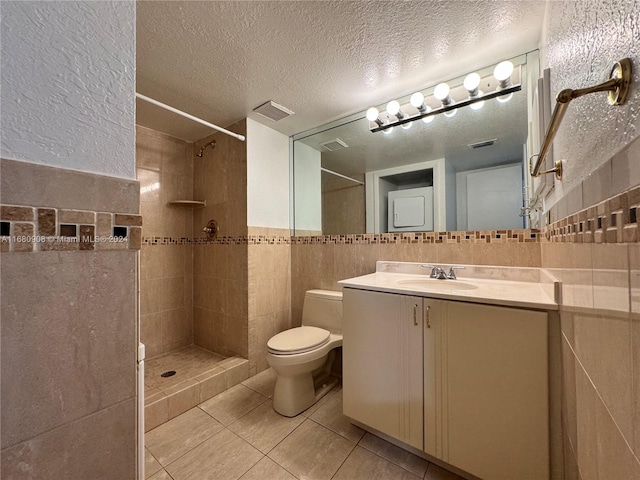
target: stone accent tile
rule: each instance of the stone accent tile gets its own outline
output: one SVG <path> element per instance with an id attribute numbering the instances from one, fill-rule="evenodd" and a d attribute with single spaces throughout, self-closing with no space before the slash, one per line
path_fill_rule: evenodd
<path id="1" fill-rule="evenodd" d="M 113 232 L 112 227 L 112 214 L 108 213 L 96 213 L 96 235 L 101 236 L 111 236 Z"/>
<path id="2" fill-rule="evenodd" d="M 2 205 L 0 208 L 0 219 L 7 221 L 34 222 L 34 208 L 29 207 Z"/>
<path id="3" fill-rule="evenodd" d="M 142 225 L 143 217 L 140 215 L 121 214 L 115 213 L 114 223 L 115 225 L 128 226 L 134 226 L 141 227 Z"/>
<path id="4" fill-rule="evenodd" d="M 134 397 L 113 406 L 53 429 L 3 450 L 1 477 L 8 479 L 130 479 L 135 478 L 136 464 L 136 435 L 135 428 L 136 402 Z"/>
<path id="5" fill-rule="evenodd" d="M 95 220 L 95 213 L 91 211 L 67 210 L 59 210 L 59 223 L 94 224 Z"/>
<path id="6" fill-rule="evenodd" d="M 38 235 L 45 236 L 52 236 L 56 235 L 56 209 L 41 208 L 37 208 L 38 218 Z"/>
<path id="7" fill-rule="evenodd" d="M 80 225 L 80 237 L 79 250 L 94 250 L 95 244 L 95 229 L 94 225 Z"/>
<path id="8" fill-rule="evenodd" d="M 73 241 L 61 241 L 63 240 L 50 241 L 40 244 L 40 251 L 74 251 L 79 249 L 79 242 L 75 241 L 74 237 Z"/>
<path id="9" fill-rule="evenodd" d="M 129 227 L 129 248 L 133 250 L 140 250 L 142 241 L 142 229 L 139 227 Z"/>
<path id="10" fill-rule="evenodd" d="M 27 238 L 29 237 L 33 237 L 35 232 L 34 224 L 28 223 L 15 223 L 13 226 L 13 231 L 14 239 L 21 238 L 21 241 L 14 241 L 13 250 L 15 252 L 32 252 L 34 248 L 33 238 Z"/>

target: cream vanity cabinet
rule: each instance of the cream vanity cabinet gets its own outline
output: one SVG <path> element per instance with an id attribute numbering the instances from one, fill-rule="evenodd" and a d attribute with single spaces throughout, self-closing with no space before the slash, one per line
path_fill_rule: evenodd
<path id="1" fill-rule="evenodd" d="M 549 478 L 547 323 L 547 312 L 355 289 L 343 288 L 343 374 L 344 414 L 362 424 L 385 434 L 482 479 L 541 480 Z"/>

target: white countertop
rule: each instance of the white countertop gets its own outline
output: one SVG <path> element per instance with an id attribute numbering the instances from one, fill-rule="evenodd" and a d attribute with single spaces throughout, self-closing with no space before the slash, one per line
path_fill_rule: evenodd
<path id="1" fill-rule="evenodd" d="M 461 273 L 456 280 L 437 280 L 429 278 L 429 274 L 403 273 L 393 273 L 386 271 L 377 271 L 376 273 L 343 280 L 338 282 L 342 287 L 383 292 L 476 303 L 550 310 L 558 310 L 558 303 L 554 298 L 554 292 L 559 292 L 559 283 L 551 281 L 544 282 L 524 281 L 501 279 L 485 279 L 474 277 L 464 277 Z M 456 282 L 478 287 L 474 289 L 456 290 L 455 286 Z M 412 280 L 425 281 L 426 286 L 418 285 L 407 285 L 401 283 Z M 446 281 L 446 285 L 439 284 Z"/>

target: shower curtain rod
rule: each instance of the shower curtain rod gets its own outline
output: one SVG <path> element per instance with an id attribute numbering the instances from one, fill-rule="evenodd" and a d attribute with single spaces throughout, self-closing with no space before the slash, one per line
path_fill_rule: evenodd
<path id="1" fill-rule="evenodd" d="M 213 124 L 194 116 L 170 106 L 136 92 L 135 96 L 140 99 L 172 112 L 196 122 L 218 131 L 226 134 L 236 138 L 242 141 L 245 141 L 245 136 L 235 133 Z"/>
<path id="2" fill-rule="evenodd" d="M 344 175 L 325 168 L 321 167 L 321 171 L 331 174 L 350 181 L 361 185 L 365 185 L 364 182 L 359 181 L 350 177 Z"/>

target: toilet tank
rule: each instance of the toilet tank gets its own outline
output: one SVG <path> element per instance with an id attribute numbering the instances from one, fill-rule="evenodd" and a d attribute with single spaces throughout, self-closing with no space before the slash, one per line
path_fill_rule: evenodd
<path id="1" fill-rule="evenodd" d="M 314 326 L 325 329 L 333 333 L 342 334 L 342 292 L 322 290 L 310 290 L 305 293 L 302 316 L 302 326 Z"/>

